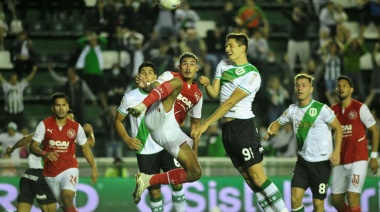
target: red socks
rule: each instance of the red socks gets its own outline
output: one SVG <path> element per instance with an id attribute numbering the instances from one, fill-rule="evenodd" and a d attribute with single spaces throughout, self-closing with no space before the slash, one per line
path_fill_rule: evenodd
<path id="1" fill-rule="evenodd" d="M 346 204 L 345 202 L 343 207 L 338 209 L 338 212 L 350 212 L 350 208 L 348 207 L 347 202 Z"/>
<path id="2" fill-rule="evenodd" d="M 187 176 L 186 172 L 183 168 L 179 168 L 177 169 L 171 170 L 167 172 L 159 174 L 155 174 L 150 180 L 150 185 L 167 184 L 174 184 L 174 185 L 183 183 L 187 182 Z"/>
<path id="3" fill-rule="evenodd" d="M 173 88 L 169 81 L 167 81 L 158 86 L 150 92 L 148 96 L 144 99 L 142 103 L 148 108 L 149 107 L 155 102 L 159 100 L 164 99 L 168 96 L 173 92 Z"/>
<path id="4" fill-rule="evenodd" d="M 72 207 L 67 207 L 65 211 L 66 212 L 78 212 L 74 206 L 70 206 Z"/>
<path id="5" fill-rule="evenodd" d="M 361 212 L 361 210 L 360 205 L 358 205 L 354 207 L 350 207 L 350 211 L 353 212 Z"/>

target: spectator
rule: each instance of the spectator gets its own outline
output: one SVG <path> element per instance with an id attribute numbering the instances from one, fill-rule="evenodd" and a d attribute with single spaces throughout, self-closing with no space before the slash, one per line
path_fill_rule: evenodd
<path id="1" fill-rule="evenodd" d="M 346 43 L 343 48 L 343 73 L 353 80 L 353 87 L 355 88 L 353 96 L 355 95 L 355 99 L 359 101 L 364 101 L 364 97 L 363 84 L 361 71 L 360 66 L 360 57 L 366 53 L 367 51 L 361 40 L 355 38 Z"/>
<path id="2" fill-rule="evenodd" d="M 378 52 L 380 48 L 380 43 L 376 43 L 373 50 L 371 59 L 372 61 L 373 67 L 371 81 L 371 87 L 370 85 L 371 90 L 374 89 L 378 89 L 376 90 L 380 91 L 380 59 L 378 59 L 379 57 Z"/>
<path id="3" fill-rule="evenodd" d="M 324 75 L 324 79 L 326 88 L 325 95 L 330 105 L 337 103 L 337 101 L 335 97 L 335 91 L 337 80 L 337 79 L 341 74 L 342 73 L 341 68 L 342 67 L 341 60 L 341 53 L 339 45 L 336 42 L 332 41 L 328 46 L 328 52 L 324 57 L 324 68 L 325 66 Z"/>
<path id="4" fill-rule="evenodd" d="M 285 124 L 278 132 L 278 133 L 269 140 L 271 146 L 274 150 L 277 157 L 293 157 L 297 156 L 297 147 L 296 136 L 294 132 L 293 133 L 292 125 L 290 124 Z"/>
<path id="5" fill-rule="evenodd" d="M 127 168 L 126 168 L 124 163 L 120 157 L 115 157 L 114 160 L 112 167 L 108 167 L 105 172 L 105 177 L 109 178 L 110 177 L 120 177 L 125 178 L 129 176 Z"/>
<path id="6" fill-rule="evenodd" d="M 380 2 L 379 2 L 375 0 L 360 0 L 358 1 L 362 6 L 362 11 L 359 24 L 360 26 L 359 38 L 360 40 L 364 40 L 364 34 L 365 30 L 369 24 L 370 23 L 372 22 L 376 27 L 379 34 L 380 36 Z"/>
<path id="7" fill-rule="evenodd" d="M 268 107 L 267 115 L 268 119 L 268 123 L 271 123 L 277 119 L 282 113 L 286 108 L 285 101 L 290 98 L 288 91 L 282 86 L 280 78 L 274 75 L 269 78 L 269 79 L 266 85 L 265 94 L 266 92 L 266 101 L 269 102 Z"/>
<path id="8" fill-rule="evenodd" d="M 209 135 L 208 136 L 206 140 L 207 150 L 207 157 L 226 157 L 226 153 L 224 149 L 220 127 L 217 121 L 214 124 L 210 125 L 205 133 L 205 134 Z"/>
<path id="9" fill-rule="evenodd" d="M 167 39 L 171 37 L 173 37 L 177 38 L 178 34 L 177 28 L 175 26 L 175 10 L 167 10 L 157 6 L 156 8 L 158 9 L 156 23 L 153 30 L 158 32 L 158 38 L 163 39 Z M 152 1 L 156 3 L 158 2 L 156 1 Z"/>
<path id="10" fill-rule="evenodd" d="M 201 70 L 204 76 L 210 77 L 211 75 L 211 64 L 217 64 L 216 58 L 211 55 L 207 55 L 207 47 L 203 39 L 199 37 L 198 37 L 197 33 L 194 28 L 190 28 L 188 29 L 187 29 L 185 38 L 180 42 L 180 46 L 181 52 L 191 52 L 196 55 L 198 56 L 199 69 Z"/>
<path id="11" fill-rule="evenodd" d="M 123 157 L 124 152 L 123 151 L 123 140 L 120 136 L 116 131 L 115 127 L 113 127 L 114 119 L 116 115 L 117 111 L 117 106 L 115 105 L 110 105 L 103 115 L 101 117 L 103 122 L 103 126 L 104 126 L 106 130 L 105 134 L 106 133 L 105 137 L 106 141 L 105 145 L 106 153 L 107 157 L 119 157 L 119 158 Z"/>
<path id="12" fill-rule="evenodd" d="M 99 95 L 102 107 L 105 110 L 107 107 L 106 87 L 104 79 L 103 68 L 104 68 L 102 52 L 106 43 L 107 43 L 107 39 L 103 37 L 98 36 L 94 33 L 83 37 L 78 40 L 79 44 L 84 47 L 83 48 L 78 59 L 76 63 L 76 68 L 82 70 L 83 79 L 87 82 L 90 88 L 95 94 Z"/>
<path id="13" fill-rule="evenodd" d="M 337 22 L 335 18 L 335 13 L 336 13 L 334 1 L 329 0 L 326 5 L 321 11 L 319 15 L 320 28 L 328 28 L 330 32 L 331 37 L 333 37 L 334 38 L 336 34 L 336 26 Z"/>
<path id="14" fill-rule="evenodd" d="M 3 5 L 0 1 L 0 51 L 5 49 L 4 46 L 4 38 L 6 37 L 8 29 L 8 26 L 6 20 L 5 14 L 3 10 Z"/>
<path id="15" fill-rule="evenodd" d="M 226 1 L 224 4 L 224 9 L 220 15 L 219 17 L 218 24 L 216 25 L 220 26 L 220 31 L 224 34 L 226 35 L 227 34 L 234 31 L 237 26 L 235 19 L 236 16 L 234 8 L 234 2 L 232 1 Z"/>
<path id="16" fill-rule="evenodd" d="M 256 29 L 253 33 L 248 43 L 248 50 L 247 52 L 249 61 L 255 61 L 255 63 L 260 61 L 264 61 L 265 60 L 270 49 L 267 39 L 263 36 L 263 34 L 262 30 L 258 29 Z"/>
<path id="17" fill-rule="evenodd" d="M 224 31 L 223 31 L 221 26 L 216 26 L 213 30 L 208 30 L 206 36 L 205 41 L 207 48 L 207 54 L 211 55 L 216 58 L 218 62 L 219 61 L 226 58 L 225 51 L 225 45 L 224 47 L 226 33 L 225 35 Z M 212 66 L 212 70 L 215 70 L 217 64 L 213 64 Z"/>
<path id="18" fill-rule="evenodd" d="M 81 79 L 77 74 L 76 68 L 72 67 L 67 67 L 67 77 L 58 75 L 53 69 L 52 65 L 50 63 L 48 66 L 48 70 L 53 79 L 59 83 L 62 87 L 61 89 L 63 93 L 65 93 L 69 98 L 69 104 L 71 109 L 75 110 L 76 121 L 81 124 L 84 124 L 85 120 L 84 114 L 85 106 L 85 102 L 87 99 L 92 101 L 93 105 L 97 105 L 97 101 L 95 96 L 87 84 L 85 80 Z"/>
<path id="19" fill-rule="evenodd" d="M 236 17 L 235 15 L 235 21 L 237 25 L 245 28 L 248 30 L 248 34 L 252 34 L 253 31 L 259 28 L 262 28 L 263 32 L 263 37 L 267 38 L 269 35 L 269 23 L 263 10 L 257 5 L 256 5 L 254 0 L 245 0 L 245 5 L 239 8 L 237 15 Z"/>
<path id="20" fill-rule="evenodd" d="M 169 43 L 167 40 L 166 42 L 162 42 L 160 43 L 159 52 L 156 56 L 151 59 L 151 61 L 156 67 L 156 71 L 158 76 L 159 76 L 166 71 L 171 70 L 175 70 L 174 60 L 173 59 L 173 55 L 172 55 L 168 53 L 170 48 Z"/>
<path id="21" fill-rule="evenodd" d="M 295 71 L 297 56 L 300 62 L 301 68 L 305 68 L 308 60 L 310 56 L 310 44 L 308 38 L 308 30 L 310 23 L 308 14 L 304 10 L 304 4 L 298 3 L 293 5 L 292 12 L 286 11 L 285 7 L 281 7 L 282 12 L 288 20 L 290 20 L 291 25 L 290 26 L 289 38 L 287 48 L 288 61 L 289 69 L 294 72 Z M 279 3 L 282 4 L 282 0 L 278 0 Z"/>
<path id="22" fill-rule="evenodd" d="M 124 94 L 127 84 L 127 79 L 125 75 L 125 71 L 122 69 L 118 63 L 117 63 L 112 66 L 112 67 L 110 71 L 111 72 L 110 74 L 106 76 L 106 82 L 108 90 L 107 95 L 107 102 L 111 105 L 116 105 L 120 103 L 120 98 L 121 100 L 124 95 Z"/>
<path id="23" fill-rule="evenodd" d="M 21 130 L 24 126 L 24 91 L 29 84 L 29 83 L 33 78 L 38 69 L 37 66 L 33 66 L 31 73 L 25 78 L 19 82 L 17 73 L 11 73 L 9 82 L 6 81 L 0 73 L 0 84 L 2 85 L 2 89 L 4 93 L 5 105 L 5 124 L 13 120 L 19 127 Z"/>
<path id="24" fill-rule="evenodd" d="M 196 24 L 197 22 L 200 18 L 198 14 L 195 10 L 191 9 L 189 2 L 185 2 L 182 2 L 179 8 L 175 10 L 175 18 L 176 26 L 177 30 L 181 33 L 179 34 L 182 35 L 186 33 L 188 29 L 194 29 L 196 28 Z"/>
<path id="25" fill-rule="evenodd" d="M 14 122 L 9 122 L 7 125 L 7 132 L 1 133 L 0 134 L 0 141 L 5 151 L 5 148 L 9 146 L 13 146 L 18 140 L 24 137 L 23 134 L 17 131 L 18 129 L 17 124 Z M 20 149 L 16 149 L 14 154 L 11 155 L 10 159 L 20 159 Z M 0 158 L 4 157 L 4 155 L 1 155 Z"/>
<path id="26" fill-rule="evenodd" d="M 319 32 L 319 36 L 316 40 L 312 42 L 311 54 L 311 58 L 318 64 L 322 62 L 322 55 L 327 52 L 322 52 L 325 50 L 325 46 L 329 44 L 332 39 L 330 35 L 329 36 L 329 32 L 328 28 L 321 28 Z"/>
<path id="27" fill-rule="evenodd" d="M 14 70 L 17 74 L 19 79 L 22 79 L 23 75 L 27 72 L 31 70 L 35 64 L 34 61 L 34 57 L 35 53 L 32 46 L 32 41 L 33 40 L 29 39 L 28 34 L 24 31 L 23 31 L 18 34 L 16 39 L 13 44 L 12 51 L 12 60 L 14 67 L 13 71 Z"/>

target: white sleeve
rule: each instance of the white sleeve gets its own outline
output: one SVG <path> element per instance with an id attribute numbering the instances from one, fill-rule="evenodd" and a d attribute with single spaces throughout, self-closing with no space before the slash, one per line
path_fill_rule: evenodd
<path id="1" fill-rule="evenodd" d="M 126 95 L 128 94 L 124 95 L 122 100 L 121 101 L 120 106 L 119 104 L 118 110 L 121 114 L 126 115 L 124 116 L 128 115 L 128 111 L 127 110 L 129 106 L 128 103 L 128 95 Z"/>
<path id="2" fill-rule="evenodd" d="M 217 79 L 220 79 L 222 74 L 221 71 L 222 73 L 222 68 L 224 64 L 223 59 L 222 62 L 221 60 L 217 66 L 215 73 L 215 77 L 213 78 Z"/>
<path id="3" fill-rule="evenodd" d="M 291 122 L 290 111 L 290 107 L 286 109 L 283 113 L 277 120 L 281 125 L 285 125 L 286 123 Z"/>
<path id="4" fill-rule="evenodd" d="M 321 110 L 322 116 L 323 121 L 328 124 L 332 122 L 336 116 L 334 112 L 331 108 L 324 104 Z"/>
<path id="5" fill-rule="evenodd" d="M 43 122 L 44 121 L 40 121 L 33 135 L 32 139 L 40 143 L 41 143 L 44 138 L 45 134 L 46 130 L 45 132 L 45 126 Z"/>
<path id="6" fill-rule="evenodd" d="M 362 122 L 366 127 L 367 129 L 376 124 L 376 122 L 367 105 L 363 104 L 362 105 L 359 112 L 360 114 L 360 118 Z"/>
<path id="7" fill-rule="evenodd" d="M 194 118 L 201 118 L 202 107 L 203 103 L 203 96 L 202 96 L 198 103 L 191 108 L 189 112 L 189 115 Z"/>
<path id="8" fill-rule="evenodd" d="M 82 146 L 83 145 L 87 142 L 87 138 L 84 131 L 83 127 L 79 124 L 78 131 L 76 138 L 77 143 Z"/>
<path id="9" fill-rule="evenodd" d="M 261 83 L 261 78 L 260 74 L 254 71 L 252 71 L 248 73 L 243 77 L 242 76 L 242 80 L 239 84 L 238 87 L 243 90 L 249 94 L 251 94 L 258 91 L 260 87 Z"/>
<path id="10" fill-rule="evenodd" d="M 166 71 L 158 77 L 156 81 L 157 83 L 158 81 L 161 85 L 164 81 L 165 82 L 170 80 L 175 77 L 173 75 L 170 71 Z"/>

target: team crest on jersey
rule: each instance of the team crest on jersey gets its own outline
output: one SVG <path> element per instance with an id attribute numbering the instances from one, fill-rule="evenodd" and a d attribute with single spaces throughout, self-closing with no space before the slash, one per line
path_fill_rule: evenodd
<path id="1" fill-rule="evenodd" d="M 67 136 L 70 138 L 75 138 L 76 137 L 76 133 L 74 129 L 69 129 L 67 132 Z"/>
<path id="2" fill-rule="evenodd" d="M 194 98 L 195 97 L 197 102 L 199 102 L 199 101 L 201 97 L 201 95 L 197 92 L 195 92 L 194 94 Z"/>
<path id="3" fill-rule="evenodd" d="M 244 74 L 245 72 L 244 68 L 240 67 L 235 70 L 235 74 L 239 76 L 240 75 Z"/>
<path id="4" fill-rule="evenodd" d="M 354 120 L 357 116 L 357 112 L 353 110 L 352 110 L 348 113 L 348 117 L 350 120 Z"/>
<path id="5" fill-rule="evenodd" d="M 317 109 L 315 108 L 310 108 L 309 113 L 310 116 L 313 117 L 316 115 L 317 115 Z"/>

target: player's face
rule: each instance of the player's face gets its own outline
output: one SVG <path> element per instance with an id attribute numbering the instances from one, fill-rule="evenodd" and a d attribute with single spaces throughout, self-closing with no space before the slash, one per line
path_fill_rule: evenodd
<path id="1" fill-rule="evenodd" d="M 196 58 L 189 57 L 184 57 L 178 67 L 180 71 L 181 76 L 183 77 L 185 81 L 187 80 L 191 80 L 193 79 L 195 75 L 198 70 L 198 65 L 196 60 L 194 59 Z"/>
<path id="2" fill-rule="evenodd" d="M 241 57 L 241 56 L 246 54 L 245 50 L 245 46 L 239 46 L 237 42 L 236 43 L 236 39 L 232 38 L 230 39 L 228 39 L 225 45 L 225 52 L 229 60 L 230 59 L 231 61 L 235 61 Z"/>
<path id="3" fill-rule="evenodd" d="M 295 86 L 295 90 L 298 100 L 301 101 L 310 98 L 312 91 L 313 93 L 313 88 L 309 80 L 304 78 L 298 78 L 300 79 L 296 80 Z"/>
<path id="4" fill-rule="evenodd" d="M 66 117 L 67 113 L 68 109 L 69 111 L 69 106 L 65 98 L 57 98 L 55 101 L 55 102 L 52 109 L 54 113 L 56 118 L 62 119 Z"/>
<path id="5" fill-rule="evenodd" d="M 336 93 L 339 99 L 346 99 L 344 98 L 350 97 L 353 92 L 353 88 L 352 88 L 347 80 L 339 80 L 336 87 Z"/>
<path id="6" fill-rule="evenodd" d="M 148 67 L 149 66 L 145 67 L 142 67 L 140 71 L 140 74 L 143 75 L 144 75 L 148 82 L 152 82 L 156 80 L 157 76 L 154 72 L 153 68 L 152 67 Z"/>

